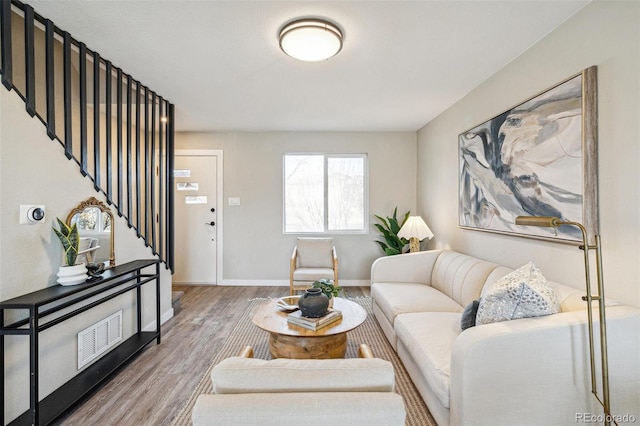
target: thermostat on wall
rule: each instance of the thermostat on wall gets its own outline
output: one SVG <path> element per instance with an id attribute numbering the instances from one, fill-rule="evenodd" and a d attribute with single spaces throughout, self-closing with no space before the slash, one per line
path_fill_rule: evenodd
<path id="1" fill-rule="evenodd" d="M 43 223 L 45 219 L 45 205 L 20 205 L 20 209 L 19 224 L 30 224 Z"/>

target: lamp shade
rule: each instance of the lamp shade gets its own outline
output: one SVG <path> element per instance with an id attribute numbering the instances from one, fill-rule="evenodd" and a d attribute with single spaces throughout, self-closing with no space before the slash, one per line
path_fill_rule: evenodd
<path id="1" fill-rule="evenodd" d="M 342 48 L 343 35 L 339 28 L 335 25 L 327 21 L 316 19 L 302 19 L 288 23 L 281 29 L 279 37 L 280 48 L 288 55 L 294 58 L 305 61 L 319 61 L 327 59 L 337 54 Z"/>
<path id="2" fill-rule="evenodd" d="M 408 239 L 412 238 L 416 238 L 421 241 L 426 238 L 426 239 L 430 239 L 434 236 L 432 232 L 424 221 L 421 216 L 410 216 L 404 224 L 398 233 L 399 237 Z"/>

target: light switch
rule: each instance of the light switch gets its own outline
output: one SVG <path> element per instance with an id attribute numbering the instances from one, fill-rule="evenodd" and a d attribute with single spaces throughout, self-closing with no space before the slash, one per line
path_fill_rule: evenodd
<path id="1" fill-rule="evenodd" d="M 238 197 L 230 197 L 228 200 L 228 205 L 231 206 L 240 206 L 240 198 Z"/>

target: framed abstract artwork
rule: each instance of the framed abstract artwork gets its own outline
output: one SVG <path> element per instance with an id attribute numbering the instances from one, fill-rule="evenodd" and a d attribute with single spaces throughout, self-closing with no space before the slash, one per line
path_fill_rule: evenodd
<path id="1" fill-rule="evenodd" d="M 459 135 L 459 224 L 461 228 L 501 233 L 572 243 L 582 242 L 580 231 L 576 227 L 562 226 L 557 229 L 515 225 L 516 216 L 552 216 L 584 224 L 590 239 L 598 233 L 597 182 L 597 70 L 595 66 L 586 69 L 538 95 Z"/>

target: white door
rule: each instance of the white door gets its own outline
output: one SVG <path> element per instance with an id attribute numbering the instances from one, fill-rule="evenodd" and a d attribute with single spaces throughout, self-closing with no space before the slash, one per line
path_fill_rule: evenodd
<path id="1" fill-rule="evenodd" d="M 214 285 L 218 282 L 216 277 L 217 241 L 217 160 L 216 155 L 182 155 L 176 154 L 174 171 L 175 199 L 175 268 L 173 278 L 173 284 L 203 284 Z"/>

